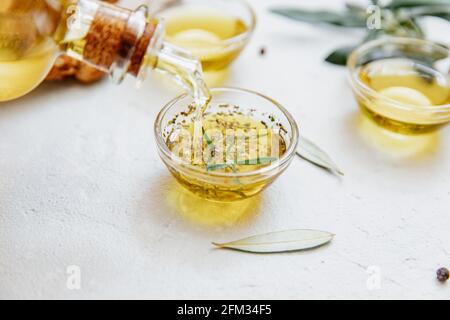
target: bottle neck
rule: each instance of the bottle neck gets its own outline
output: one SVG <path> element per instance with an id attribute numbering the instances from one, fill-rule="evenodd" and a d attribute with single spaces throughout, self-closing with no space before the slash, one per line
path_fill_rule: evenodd
<path id="1" fill-rule="evenodd" d="M 205 105 L 210 98 L 209 90 L 203 80 L 202 67 L 200 61 L 185 50 L 163 42 L 164 29 L 163 23 L 148 16 L 148 10 L 146 6 L 142 6 L 134 11 L 92 0 L 69 0 L 65 10 L 67 16 L 62 20 L 66 21 L 63 32 L 57 31 L 57 38 L 60 44 L 69 56 L 88 63 L 101 70 L 110 74 L 116 83 L 120 83 L 128 73 L 137 78 L 141 81 L 145 79 L 148 69 L 152 69 L 169 75 L 189 92 L 199 104 Z M 58 38 L 58 33 L 64 35 Z"/>
<path id="2" fill-rule="evenodd" d="M 62 36 L 59 40 L 61 46 L 69 56 L 88 63 L 97 68 L 110 74 L 113 80 L 119 84 L 127 74 L 142 78 L 148 62 L 146 56 L 149 51 L 154 51 L 160 45 L 163 32 L 158 20 L 149 18 L 147 6 L 142 6 L 134 11 L 105 3 L 89 0 L 68 1 L 63 14 L 65 15 Z"/>

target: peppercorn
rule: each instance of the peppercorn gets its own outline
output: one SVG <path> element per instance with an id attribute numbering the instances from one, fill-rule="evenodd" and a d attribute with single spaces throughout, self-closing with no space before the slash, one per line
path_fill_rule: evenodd
<path id="1" fill-rule="evenodd" d="M 444 282 L 448 280 L 449 278 L 449 270 L 447 268 L 443 267 L 441 268 L 439 268 L 436 273 L 437 277 L 437 278 L 440 282 Z"/>
<path id="2" fill-rule="evenodd" d="M 261 56 L 264 56 L 266 52 L 266 48 L 265 47 L 261 47 L 259 53 Z"/>

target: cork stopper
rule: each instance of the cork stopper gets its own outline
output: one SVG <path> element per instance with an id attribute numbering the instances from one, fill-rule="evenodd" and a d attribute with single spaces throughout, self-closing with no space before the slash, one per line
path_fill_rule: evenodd
<path id="1" fill-rule="evenodd" d="M 131 57 L 128 72 L 134 76 L 138 76 L 142 62 L 147 51 L 149 45 L 154 34 L 156 27 L 157 23 L 148 22 L 145 28 L 144 33 L 138 41 L 133 54 Z"/>
<path id="2" fill-rule="evenodd" d="M 84 60 L 107 72 L 117 67 L 124 69 L 124 74 L 127 73 L 137 76 L 146 52 L 155 30 L 156 22 L 147 20 L 146 15 L 141 10 L 133 11 L 115 6 L 107 5 L 100 5 L 95 15 L 85 39 L 85 44 L 83 56 Z"/>

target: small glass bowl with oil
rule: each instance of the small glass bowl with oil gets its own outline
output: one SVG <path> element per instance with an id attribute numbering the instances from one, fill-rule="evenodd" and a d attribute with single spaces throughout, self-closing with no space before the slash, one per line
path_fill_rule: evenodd
<path id="1" fill-rule="evenodd" d="M 211 88 L 212 99 L 202 116 L 200 123 L 191 96 L 184 94 L 169 102 L 160 112 L 155 123 L 155 133 L 159 154 L 168 169 L 181 185 L 200 197 L 215 201 L 227 202 L 246 199 L 259 193 L 274 181 L 289 165 L 294 157 L 299 135 L 297 124 L 288 111 L 275 101 L 259 93 L 238 88 Z"/>
<path id="2" fill-rule="evenodd" d="M 379 126 L 394 132 L 402 134 L 421 134 L 435 131 L 450 122 L 450 50 L 445 46 L 431 41 L 409 38 L 386 37 L 363 44 L 352 53 L 347 64 L 350 75 L 350 83 L 358 103 L 364 114 Z"/>
<path id="3" fill-rule="evenodd" d="M 245 0 L 176 0 L 167 2 L 163 7 L 154 10 L 157 17 L 164 20 L 166 33 L 166 41 L 188 50 L 201 61 L 204 72 L 218 71 L 224 69 L 237 58 L 249 41 L 256 25 L 256 16 L 253 10 Z"/>

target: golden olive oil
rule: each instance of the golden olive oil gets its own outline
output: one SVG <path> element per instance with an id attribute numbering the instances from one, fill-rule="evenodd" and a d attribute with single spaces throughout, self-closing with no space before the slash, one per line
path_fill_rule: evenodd
<path id="1" fill-rule="evenodd" d="M 43 80 L 49 71 L 56 56 L 57 52 L 57 48 L 53 41 L 40 39 L 33 42 L 31 47 L 27 49 L 19 59 L 13 59 L 1 58 L 3 54 L 11 54 L 11 50 L 5 51 L 0 48 L 0 102 L 15 99 L 31 91 Z"/>
<path id="2" fill-rule="evenodd" d="M 42 1 L 1 1 L 0 10 L 0 102 L 14 99 L 29 92 L 41 82 L 51 67 L 54 59 L 56 58 L 57 48 L 53 41 L 43 34 L 49 30 L 52 26 L 43 23 L 51 12 Z M 38 15 L 42 20 L 37 19 Z"/>
<path id="3" fill-rule="evenodd" d="M 381 59 L 369 63 L 360 68 L 358 75 L 363 84 L 379 93 L 378 97 L 362 94 L 357 96 L 359 105 L 365 114 L 379 125 L 387 129 L 404 134 L 426 133 L 434 130 L 444 124 L 438 120 L 441 114 L 433 113 L 433 107 L 445 105 L 450 103 L 450 80 L 448 74 L 442 74 L 426 64 L 402 58 Z"/>
<path id="4" fill-rule="evenodd" d="M 262 203 L 260 197 L 256 196 L 239 201 L 228 202 L 220 201 L 205 201 L 205 199 L 197 196 L 175 181 L 172 181 L 166 198 L 168 205 L 181 215 L 185 219 L 194 224 L 207 227 L 218 227 L 225 228 L 238 227 L 244 225 L 253 219 L 258 213 Z"/>
<path id="5" fill-rule="evenodd" d="M 229 65 L 237 56 L 243 48 L 245 42 L 241 41 L 230 45 L 227 41 L 235 37 L 248 31 L 248 26 L 240 19 L 232 15 L 217 10 L 202 8 L 190 8 L 182 7 L 169 10 L 163 14 L 166 22 L 166 40 L 188 50 L 202 62 L 203 71 L 213 71 L 222 69 Z"/>
<path id="6" fill-rule="evenodd" d="M 174 175 L 181 184 L 191 191 L 204 198 L 222 201 L 230 201 L 248 198 L 258 193 L 273 180 L 265 178 L 256 171 L 261 169 L 278 160 L 286 151 L 286 143 L 282 136 L 283 128 L 278 125 L 272 126 L 276 120 L 270 116 L 267 121 L 257 119 L 250 115 L 240 112 L 238 107 L 226 105 L 221 107 L 226 110 L 213 113 L 205 113 L 201 122 L 200 134 L 198 134 L 196 122 L 191 121 L 179 120 L 189 113 L 184 113 L 175 117 L 173 122 L 178 122 L 165 137 L 167 146 L 174 156 L 197 169 L 189 174 L 172 169 Z M 256 172 L 253 176 L 242 176 L 238 178 L 232 174 L 246 173 L 251 171 Z M 231 174 L 230 176 L 216 181 L 214 175 L 218 174 Z M 207 175 L 211 175 L 211 179 L 204 179 Z"/>

